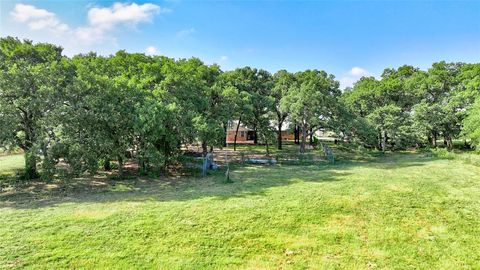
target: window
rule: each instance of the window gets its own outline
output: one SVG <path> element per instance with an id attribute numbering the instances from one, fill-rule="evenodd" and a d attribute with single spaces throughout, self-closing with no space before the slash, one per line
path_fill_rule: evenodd
<path id="1" fill-rule="evenodd" d="M 245 136 L 245 132 L 243 131 L 241 131 L 240 136 L 243 137 Z"/>

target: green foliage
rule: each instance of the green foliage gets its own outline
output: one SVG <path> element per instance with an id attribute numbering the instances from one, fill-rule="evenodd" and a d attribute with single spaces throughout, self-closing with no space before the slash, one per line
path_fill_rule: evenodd
<path id="1" fill-rule="evenodd" d="M 260 70 L 248 67 L 236 69 L 232 71 L 223 73 L 220 77 L 215 87 L 221 87 L 223 90 L 226 116 L 225 121 L 235 125 L 234 129 L 241 124 L 245 125 L 257 132 L 256 142 L 259 138 L 264 141 L 272 139 L 271 133 L 272 131 L 270 127 L 276 98 L 272 96 L 273 83 L 271 74 L 264 70 Z M 234 143 L 235 147 L 236 150 L 236 143 Z"/>
<path id="2" fill-rule="evenodd" d="M 53 129 L 51 118 L 54 117 L 55 110 L 61 103 L 64 89 L 72 83 L 73 69 L 68 59 L 61 55 L 62 49 L 57 46 L 49 44 L 34 44 L 30 41 L 21 41 L 13 37 L 0 38 L 0 146 L 20 147 L 25 153 L 26 170 L 25 175 L 26 180 L 38 177 L 37 168 L 38 154 L 46 155 L 45 143 L 54 140 Z"/>
<path id="3" fill-rule="evenodd" d="M 353 89 L 346 90 L 342 97 L 350 110 L 361 117 L 365 117 L 372 112 L 377 105 L 380 94 L 379 83 L 374 77 L 362 77 L 355 85 Z"/>
<path id="4" fill-rule="evenodd" d="M 416 143 L 415 131 L 412 125 L 409 115 L 402 111 L 400 107 L 393 105 L 390 105 L 378 108 L 368 116 L 368 120 L 370 121 L 371 125 L 375 127 L 379 135 L 380 143 L 380 147 L 384 152 L 387 147 L 391 149 L 404 149 L 412 146 Z"/>
<path id="5" fill-rule="evenodd" d="M 369 148 L 374 148 L 377 144 L 377 133 L 375 129 L 371 123 L 366 119 L 361 117 L 354 117 L 352 118 L 347 118 L 351 120 L 347 121 L 349 125 L 346 130 L 346 133 L 350 132 L 353 139 L 358 143 L 360 143 Z"/>
<path id="6" fill-rule="evenodd" d="M 472 107 L 467 111 L 467 117 L 464 119 L 463 124 L 463 133 L 465 137 L 469 138 L 476 147 L 480 146 L 480 97 L 479 97 Z"/>
<path id="7" fill-rule="evenodd" d="M 301 129 L 301 141 L 300 152 L 304 152 L 306 140 L 307 136 L 322 127 L 329 127 L 336 107 L 337 107 L 340 94 L 339 83 L 335 81 L 333 75 L 329 75 L 324 71 L 312 70 L 308 70 L 303 72 L 299 72 L 295 74 L 296 84 L 281 101 L 281 108 L 288 112 L 291 120 L 299 125 Z"/>
<path id="8" fill-rule="evenodd" d="M 447 63 L 443 61 L 433 64 L 431 68 L 426 72 L 410 66 L 403 66 L 396 69 L 385 69 L 380 80 L 373 78 L 363 78 L 354 85 L 353 89 L 346 91 L 342 97 L 349 111 L 360 117 L 366 117 L 377 129 L 377 137 L 379 148 L 401 149 L 415 145 L 420 146 L 430 145 L 436 148 L 438 139 L 442 137 L 448 148 L 453 148 L 453 139 L 460 135 L 462 122 L 465 117 L 465 112 L 479 92 L 480 64 Z M 397 107 L 394 111 L 392 106 Z"/>
<path id="9" fill-rule="evenodd" d="M 377 144 L 376 139 L 376 133 L 375 129 L 367 119 L 359 115 L 348 105 L 348 101 L 345 93 L 338 102 L 333 111 L 331 120 L 329 125 L 330 129 L 334 131 L 340 139 L 349 142 L 353 142 L 360 143 L 368 147 L 373 147 Z"/>
<path id="10" fill-rule="evenodd" d="M 455 159 L 455 154 L 452 152 L 451 152 L 444 148 L 438 148 L 436 149 L 432 149 L 430 150 L 433 156 L 439 158 L 452 160 Z"/>
<path id="11" fill-rule="evenodd" d="M 142 54 L 131 54 L 121 51 L 112 56 L 102 57 L 93 53 L 75 56 L 72 60 L 62 57 L 60 48 L 47 44 L 36 44 L 11 38 L 1 39 L 2 74 L 0 78 L 1 90 L 0 95 L 1 111 L 0 146 L 5 147 L 20 147 L 25 151 L 29 178 L 36 177 L 37 152 L 43 156 L 41 170 L 50 179 L 55 173 L 55 165 L 61 159 L 67 163 L 71 174 L 78 175 L 86 172 L 95 173 L 104 160 L 117 160 L 121 174 L 126 152 L 134 152 L 143 170 L 153 167 L 164 167 L 175 161 L 181 151 L 182 143 L 191 143 L 198 139 L 213 146 L 222 145 L 224 123 L 231 119 L 226 111 L 228 107 L 228 96 L 224 98 L 224 88 L 215 86 L 220 70 L 218 66 L 206 66 L 196 58 L 175 61 L 164 57 L 149 57 Z"/>
<path id="12" fill-rule="evenodd" d="M 273 118 L 275 123 L 277 127 L 277 140 L 278 144 L 277 147 L 280 151 L 282 148 L 282 131 L 284 123 L 288 116 L 288 111 L 284 108 L 282 108 L 282 99 L 289 94 L 290 91 L 294 90 L 295 83 L 295 79 L 294 74 L 290 73 L 285 70 L 281 70 L 274 74 L 273 79 L 273 86 L 270 93 L 271 98 L 272 102 L 273 114 L 275 114 Z"/>
<path id="13" fill-rule="evenodd" d="M 200 142 L 205 154 L 209 148 L 223 146 L 225 142 L 225 130 L 233 125 L 245 125 L 256 132 L 255 142 L 265 143 L 267 151 L 276 139 L 280 150 L 282 146 L 281 130 L 286 122 L 301 129 L 300 151 L 304 153 L 307 138 L 321 128 L 335 133 L 340 140 L 361 144 L 365 147 L 394 150 L 429 144 L 436 147 L 438 138 L 443 138 L 448 148 L 453 148 L 453 140 L 462 134 L 478 146 L 477 105 L 470 108 L 479 94 L 480 80 L 480 64 L 447 63 L 443 62 L 434 63 L 428 71 L 405 65 L 395 69 L 385 69 L 380 79 L 369 77 L 361 78 L 353 88 L 341 93 L 334 77 L 324 71 L 308 70 L 293 74 L 283 70 L 272 75 L 264 70 L 246 67 L 223 73 L 217 65 L 206 65 L 197 58 L 175 60 L 165 57 L 119 51 L 114 55 L 105 57 L 90 53 L 69 58 L 62 55 L 62 48 L 51 44 L 39 44 L 8 37 L 0 39 L 0 148 L 5 149 L 22 149 L 25 156 L 25 178 L 30 179 L 40 176 L 47 181 L 58 175 L 58 163 L 67 163 L 66 172 L 72 175 L 93 174 L 103 165 L 115 161 L 121 179 L 125 160 L 137 162 L 143 174 L 151 170 L 167 172 L 169 166 L 177 163 L 183 152 L 182 146 Z"/>

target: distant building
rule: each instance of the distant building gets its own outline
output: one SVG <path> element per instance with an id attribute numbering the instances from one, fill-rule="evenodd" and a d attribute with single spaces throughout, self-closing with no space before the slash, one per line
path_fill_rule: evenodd
<path id="1" fill-rule="evenodd" d="M 251 143 L 253 144 L 255 142 L 256 132 L 252 129 L 249 128 L 244 125 L 240 124 L 237 135 L 237 143 Z M 237 126 L 237 122 L 230 122 L 230 123 L 227 129 L 227 143 L 233 143 L 235 139 L 235 134 Z M 294 141 L 295 137 L 295 134 L 288 129 L 286 127 L 286 130 L 282 130 L 281 135 L 282 133 L 282 140 L 287 141 Z"/>

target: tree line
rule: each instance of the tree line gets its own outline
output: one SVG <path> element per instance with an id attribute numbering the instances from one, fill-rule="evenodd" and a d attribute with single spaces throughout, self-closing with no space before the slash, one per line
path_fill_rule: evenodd
<path id="1" fill-rule="evenodd" d="M 380 79 L 365 76 L 351 88 L 341 91 L 334 76 L 319 70 L 309 70 L 293 73 L 282 70 L 272 74 L 264 70 L 246 67 L 224 72 L 216 64 L 207 65 L 197 58 L 175 60 L 164 56 L 148 56 L 144 54 L 121 51 L 109 56 L 101 56 L 94 53 L 80 54 L 70 58 L 62 55 L 62 48 L 55 45 L 7 37 L 0 39 L 0 147 L 10 149 L 21 148 L 25 156 L 25 178 L 32 179 L 40 176 L 50 180 L 56 172 L 56 164 L 61 161 L 68 165 L 68 171 L 75 175 L 87 172 L 92 174 L 102 167 L 109 171 L 112 160 L 117 162 L 119 176 L 123 176 L 125 159 L 133 158 L 137 161 L 141 172 L 166 169 L 181 157 L 183 145 L 199 142 L 205 154 L 209 148 L 225 146 L 227 126 L 232 122 L 236 123 L 236 130 L 242 124 L 255 130 L 259 141 L 268 147 L 275 143 L 282 149 L 281 131 L 287 128 L 286 123 L 293 123 L 300 131 L 300 152 L 304 153 L 308 137 L 321 128 L 334 132 L 338 139 L 385 151 L 415 147 L 436 146 L 439 138 L 443 138 L 447 147 L 451 148 L 453 138 L 465 138 L 474 145 L 480 143 L 480 64 L 451 63 L 437 62 L 427 72 L 411 66 L 403 66 L 397 69 L 385 69 Z"/>
<path id="2" fill-rule="evenodd" d="M 434 63 L 426 72 L 407 64 L 396 69 L 385 69 L 379 80 L 372 77 L 361 78 L 354 86 L 343 93 L 343 98 L 351 112 L 358 117 L 365 119 L 374 132 L 370 135 L 371 145 L 377 145 L 384 151 L 388 149 L 404 149 L 412 146 L 421 147 L 427 146 L 436 147 L 441 138 L 446 147 L 453 148 L 453 138 L 465 138 L 465 146 L 470 147 L 471 139 L 474 145 L 479 143 L 478 133 L 480 124 L 478 120 L 478 104 L 473 105 L 478 98 L 480 91 L 480 64 L 450 63 L 443 62 Z"/>

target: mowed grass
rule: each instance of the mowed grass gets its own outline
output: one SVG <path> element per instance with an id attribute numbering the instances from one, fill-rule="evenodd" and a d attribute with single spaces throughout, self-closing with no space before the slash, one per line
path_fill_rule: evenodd
<path id="1" fill-rule="evenodd" d="M 24 168 L 24 159 L 23 154 L 17 154 L 13 155 L 0 155 L 0 176 L 4 175 L 10 175 L 15 173 L 15 172 Z"/>
<path id="2" fill-rule="evenodd" d="M 36 198 L 22 194 L 0 194 L 0 268 L 59 269 L 250 269 L 480 269 L 480 168 L 457 160 L 442 160 L 417 154 L 395 154 L 365 162 L 340 162 L 334 165 L 277 166 L 247 166 L 234 168 L 232 174 L 233 183 L 224 185 L 222 172 L 204 178 L 125 181 L 96 192 L 75 192 L 64 191 L 61 195 L 51 194 L 47 197 Z"/>

